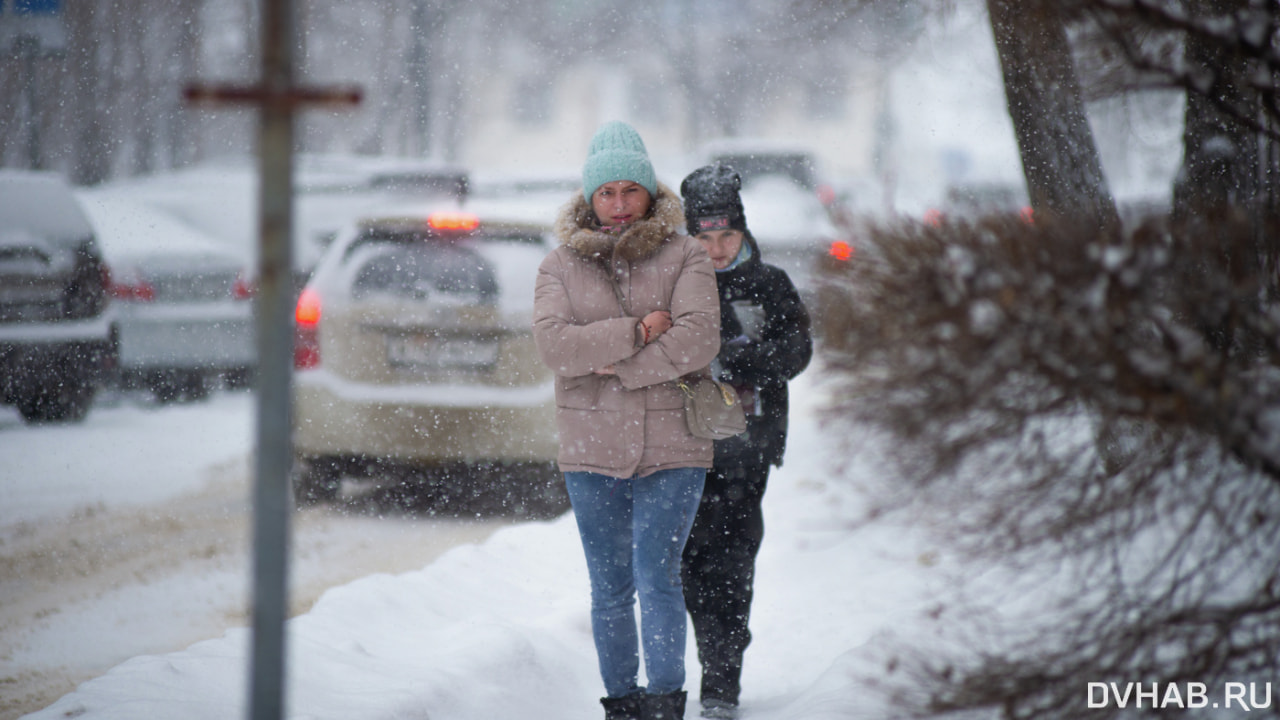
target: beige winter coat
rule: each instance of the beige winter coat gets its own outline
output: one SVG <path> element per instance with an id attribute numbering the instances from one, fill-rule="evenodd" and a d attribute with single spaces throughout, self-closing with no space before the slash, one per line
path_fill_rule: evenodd
<path id="1" fill-rule="evenodd" d="M 586 471 L 624 478 L 671 468 L 712 466 L 712 442 L 691 436 L 685 423 L 682 394 L 670 380 L 706 368 L 719 351 L 719 305 L 713 266 L 699 242 L 683 234 L 684 220 L 678 196 L 660 182 L 652 213 L 617 237 L 592 229 L 591 205 L 580 195 L 561 209 L 554 230 L 561 243 L 541 264 L 536 281 L 533 332 L 540 357 L 555 373 L 561 471 Z M 654 310 L 670 310 L 674 326 L 646 346 L 638 321 Z M 624 311 L 610 281 L 615 275 L 623 297 Z M 598 374 L 593 371 L 612 365 L 617 374 Z"/>

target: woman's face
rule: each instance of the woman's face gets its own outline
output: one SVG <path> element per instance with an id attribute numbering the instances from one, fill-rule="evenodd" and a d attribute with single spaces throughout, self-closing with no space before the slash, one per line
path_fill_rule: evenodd
<path id="1" fill-rule="evenodd" d="M 741 249 L 744 238 L 744 234 L 740 231 L 731 229 L 702 232 L 696 237 L 710 257 L 715 269 L 722 270 L 729 266 L 737 257 Z"/>
<path id="2" fill-rule="evenodd" d="M 647 190 L 637 183 L 625 180 L 620 180 L 603 184 L 592 194 L 592 207 L 598 219 L 604 226 L 618 226 L 627 225 L 644 217 L 651 204 L 651 198 Z"/>

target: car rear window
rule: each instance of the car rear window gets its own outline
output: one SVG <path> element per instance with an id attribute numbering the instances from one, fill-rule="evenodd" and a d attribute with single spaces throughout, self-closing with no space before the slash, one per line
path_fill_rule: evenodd
<path id="1" fill-rule="evenodd" d="M 713 161 L 728 165 L 738 172 L 744 186 L 750 184 L 760 177 L 773 175 L 786 177 L 802 187 L 811 190 L 816 188 L 815 172 L 812 159 L 808 155 L 801 153 L 787 153 L 765 152 L 755 153 L 745 152 L 743 153 L 722 153 L 712 157 Z"/>
<path id="2" fill-rule="evenodd" d="M 358 299 L 380 294 L 423 300 L 439 295 L 452 299 L 484 303 L 494 303 L 498 293 L 498 284 L 494 267 L 477 251 L 475 238 L 442 239 L 423 232 L 390 232 L 369 230 L 351 249 L 361 248 L 359 253 L 349 253 L 349 260 L 358 264 L 352 285 L 352 296 Z"/>

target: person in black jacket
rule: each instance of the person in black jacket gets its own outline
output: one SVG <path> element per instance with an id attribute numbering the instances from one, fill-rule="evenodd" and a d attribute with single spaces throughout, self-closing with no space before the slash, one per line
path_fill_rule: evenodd
<path id="1" fill-rule="evenodd" d="M 683 180 L 681 190 L 689 234 L 701 241 L 715 266 L 721 310 L 721 349 L 711 370 L 737 390 L 747 413 L 747 432 L 715 443 L 714 469 L 707 474 L 702 499 L 683 555 L 682 578 L 686 603 L 694 628 L 702 671 L 700 698 L 703 718 L 736 718 L 744 652 L 752 637 L 748 627 L 756 557 L 764 534 L 762 504 L 770 467 L 782 465 L 788 422 L 788 382 L 806 368 L 813 353 L 809 316 L 792 281 L 782 269 L 763 263 L 759 247 L 747 227 L 740 196 L 741 178 L 731 167 L 717 164 L 699 168 Z"/>

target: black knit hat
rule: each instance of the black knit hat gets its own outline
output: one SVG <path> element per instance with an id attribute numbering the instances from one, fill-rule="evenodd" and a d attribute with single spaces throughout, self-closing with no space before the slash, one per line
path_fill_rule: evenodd
<path id="1" fill-rule="evenodd" d="M 743 207 L 740 196 L 741 180 L 737 172 L 727 165 L 713 164 L 699 168 L 688 175 L 681 183 L 681 193 L 684 204 L 688 232 L 692 237 L 707 231 L 731 229 L 746 233 L 747 229 Z"/>

